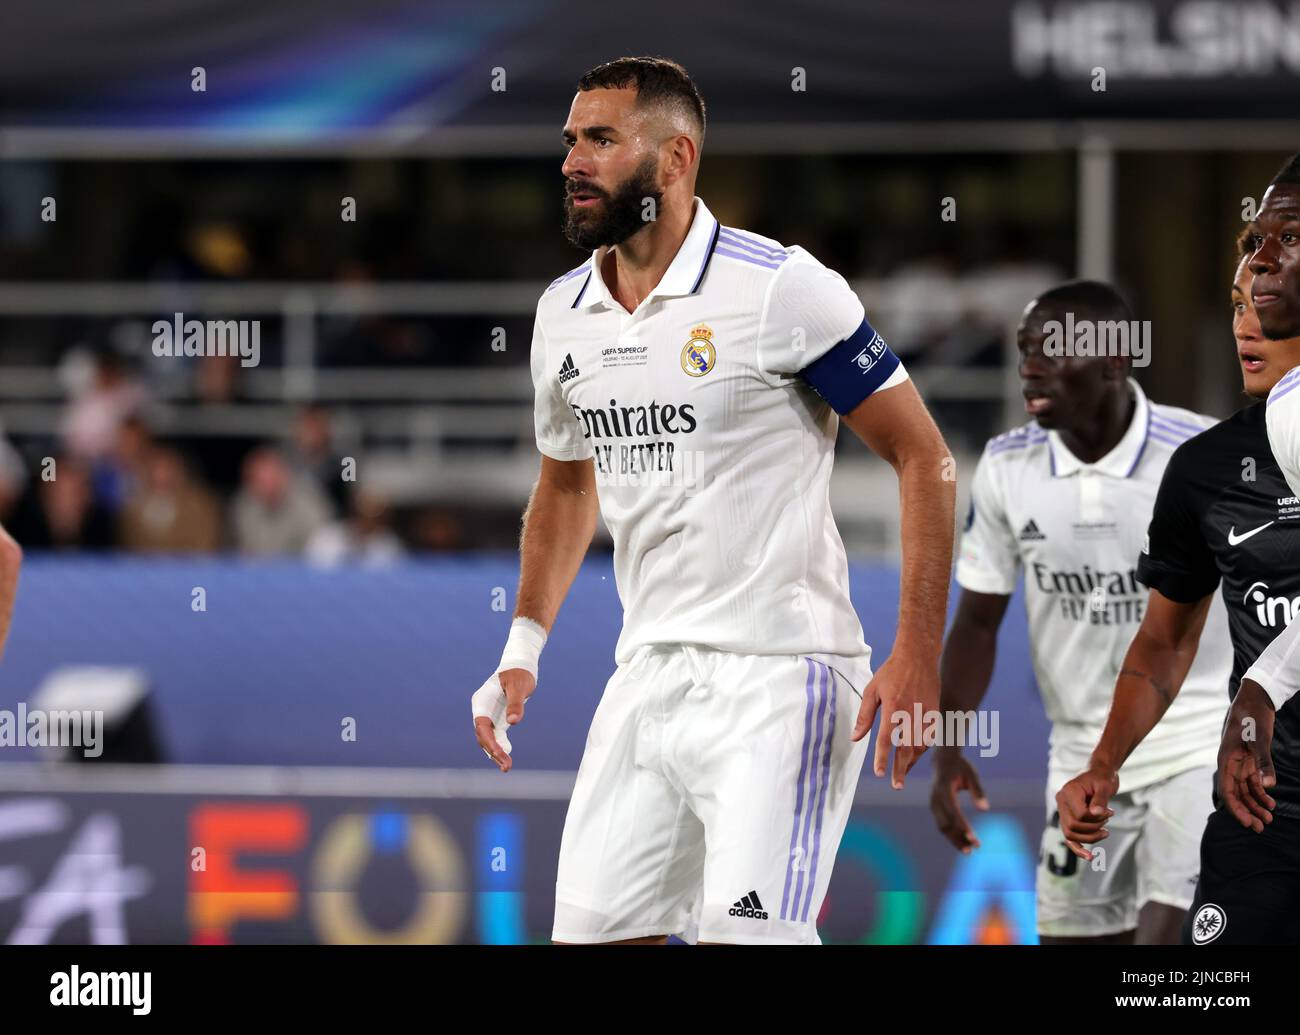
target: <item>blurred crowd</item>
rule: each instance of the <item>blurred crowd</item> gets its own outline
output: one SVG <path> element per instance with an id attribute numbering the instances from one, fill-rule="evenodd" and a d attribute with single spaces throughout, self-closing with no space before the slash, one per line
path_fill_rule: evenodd
<path id="1" fill-rule="evenodd" d="M 106 353 L 98 359 L 90 382 L 70 399 L 48 456 L 38 446 L 21 451 L 0 431 L 0 521 L 24 548 L 64 552 L 117 550 L 144 553 L 210 553 L 231 551 L 250 556 L 296 555 L 326 566 L 346 562 L 377 566 L 393 562 L 412 550 L 459 548 L 456 517 L 435 511 L 413 514 L 400 532 L 390 503 L 358 479 L 355 458 L 341 457 L 334 448 L 331 412 L 321 405 L 301 407 L 285 440 L 235 443 L 234 477 L 225 485 L 215 458 L 221 444 L 203 438 L 199 457 L 155 434 L 147 419 L 149 392 L 115 357 Z"/>

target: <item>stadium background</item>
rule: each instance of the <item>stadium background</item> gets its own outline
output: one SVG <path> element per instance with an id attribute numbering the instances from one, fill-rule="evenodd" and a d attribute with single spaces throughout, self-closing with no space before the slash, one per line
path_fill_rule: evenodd
<path id="1" fill-rule="evenodd" d="M 0 33 L 0 518 L 28 550 L 12 641 L 0 672 L 0 708 L 89 699 L 129 717 L 114 749 L 92 765 L 26 746 L 0 750 L 0 938 L 9 941 L 546 941 L 563 810 L 621 620 L 603 531 L 561 615 L 506 778 L 473 745 L 466 700 L 498 657 L 514 599 L 518 518 L 536 470 L 527 364 L 533 306 L 546 283 L 583 260 L 560 236 L 560 129 L 579 73 L 620 53 L 664 53 L 691 69 L 710 109 L 699 191 L 722 221 L 805 247 L 849 278 L 928 400 L 957 459 L 961 513 L 974 460 L 988 435 L 1023 421 L 1011 333 L 1022 306 L 1041 288 L 1074 274 L 1116 280 L 1154 334 L 1151 364 L 1136 374 L 1153 397 L 1225 417 L 1240 401 L 1227 291 L 1241 215 L 1300 137 L 1291 115 L 1300 65 L 1300 10 L 1270 2 L 744 4 L 514 3 L 177 2 L 164 17 L 139 0 L 60 17 L 31 0 L 13 0 Z M 999 715 L 999 753 L 979 762 L 994 808 L 977 823 L 984 848 L 959 858 L 932 829 L 926 763 L 899 795 L 865 775 L 820 926 L 827 942 L 1033 941 L 1033 872 L 1042 821 L 1047 737 L 1017 598 L 1004 624 L 988 707 Z M 898 544 L 896 485 L 891 471 L 848 436 L 839 450 L 833 496 L 867 640 L 883 659 L 895 632 Z M 188 318 L 260 320 L 261 365 L 155 357 L 150 324 L 179 311 Z"/>

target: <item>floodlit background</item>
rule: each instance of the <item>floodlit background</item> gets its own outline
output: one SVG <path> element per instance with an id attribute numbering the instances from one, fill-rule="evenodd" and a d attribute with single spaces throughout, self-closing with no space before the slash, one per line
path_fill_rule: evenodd
<path id="1" fill-rule="evenodd" d="M 473 742 L 467 700 L 497 660 L 513 606 L 519 516 L 537 470 L 527 358 L 535 303 L 546 284 L 585 259 L 561 237 L 560 130 L 580 74 L 621 54 L 662 54 L 684 63 L 702 90 L 710 115 L 698 191 L 721 221 L 804 247 L 848 278 L 929 402 L 958 463 L 961 514 L 972 466 L 987 437 L 1024 421 L 1011 333 L 1023 307 L 1041 289 L 1074 275 L 1114 280 L 1154 333 L 1151 364 L 1136 374 L 1153 398 L 1225 417 L 1242 402 L 1227 304 L 1235 233 L 1300 134 L 1292 114 L 1300 65 L 1300 15 L 1287 3 L 1132 2 L 685 4 L 315 2 L 119 4 L 55 18 L 35 0 L 12 0 L 0 36 L 0 518 L 29 554 L 0 688 L 0 709 L 89 701 L 109 716 L 115 739 L 93 765 L 35 747 L 0 747 L 0 862 L 22 873 L 0 896 L 0 938 L 15 941 L 546 941 L 563 810 L 621 619 L 603 530 L 561 616 L 507 777 L 496 773 Z M 897 795 L 865 774 L 821 924 L 824 941 L 1031 941 L 1047 735 L 1018 603 L 1008 613 L 988 705 L 1001 717 L 998 755 L 977 761 L 994 802 L 977 855 L 960 860 L 932 828 L 926 767 Z M 883 659 L 895 633 L 899 528 L 893 472 L 846 433 L 831 490 L 867 640 Z M 179 312 L 192 319 L 260 320 L 261 364 L 154 357 L 151 324 Z M 117 895 L 85 900 L 66 893 L 80 865 Z M 329 906 L 340 887 L 355 908 Z"/>

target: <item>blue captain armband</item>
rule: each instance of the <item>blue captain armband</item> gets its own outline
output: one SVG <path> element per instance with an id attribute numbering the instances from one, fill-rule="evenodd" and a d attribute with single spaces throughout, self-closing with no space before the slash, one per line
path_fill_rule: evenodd
<path id="1" fill-rule="evenodd" d="M 853 334 L 834 346 L 799 372 L 804 379 L 840 416 L 849 413 L 868 397 L 896 371 L 900 360 L 865 318 Z"/>

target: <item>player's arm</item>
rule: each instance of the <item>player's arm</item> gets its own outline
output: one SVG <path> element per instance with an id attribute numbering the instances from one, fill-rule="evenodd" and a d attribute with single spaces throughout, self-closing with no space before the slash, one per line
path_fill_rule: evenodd
<path id="1" fill-rule="evenodd" d="M 1119 787 L 1118 771 L 1132 752 L 1159 722 L 1178 693 L 1195 658 L 1200 638 L 1213 598 L 1213 593 L 1193 602 L 1178 602 L 1151 588 L 1143 619 L 1126 653 L 1103 732 L 1091 756 L 1088 769 L 1065 784 L 1056 795 L 1062 834 L 1070 850 L 1084 859 L 1091 859 L 1091 852 L 1082 846 L 1106 839 L 1105 821 L 1114 813 L 1107 804 Z"/>
<path id="2" fill-rule="evenodd" d="M 1005 474 L 994 460 L 997 450 L 989 447 L 980 458 L 970 484 L 970 504 L 964 527 L 955 580 L 963 589 L 941 661 L 941 711 L 974 712 L 988 691 L 996 658 L 997 634 L 1020 573 L 1020 546 L 1006 512 L 1006 502 L 1010 494 L 1005 484 Z M 936 752 L 930 804 L 938 829 L 955 847 L 967 854 L 980 844 L 958 804 L 958 793 L 964 789 L 971 794 L 978 809 L 987 810 L 988 803 L 972 761 L 961 753 L 961 745 L 943 745 Z"/>
<path id="3" fill-rule="evenodd" d="M 533 620 L 549 633 L 595 533 L 599 512 L 593 460 L 560 461 L 543 455 L 539 475 L 524 515 L 521 539 L 521 568 L 515 616 Z"/>
<path id="4" fill-rule="evenodd" d="M 472 698 L 475 735 L 480 748 L 506 773 L 511 767 L 508 728 L 523 720 L 525 702 L 537 686 L 539 656 L 594 535 L 599 507 L 592 448 L 586 434 L 557 388 L 554 365 L 550 362 L 541 313 L 535 321 L 531 355 L 536 442 L 542 456 L 540 472 L 525 510 L 520 547 L 520 576 L 513 622 L 502 656 L 493 673 Z"/>
<path id="5" fill-rule="evenodd" d="M 940 665 L 940 712 L 974 712 L 982 702 L 990 682 L 995 663 L 998 631 L 1010 600 L 1010 594 L 984 593 L 963 588 L 952 627 L 948 633 Z M 960 745 L 942 745 L 936 749 L 930 806 L 939 830 L 956 848 L 967 854 L 980 843 L 958 804 L 958 792 L 966 790 L 981 811 L 989 807 L 975 768 L 964 756 Z"/>
<path id="6" fill-rule="evenodd" d="M 893 649 L 865 691 L 853 739 L 858 740 L 869 733 L 878 707 L 883 716 L 875 750 L 874 771 L 877 776 L 885 775 L 891 741 L 897 739 L 891 785 L 901 789 L 906 774 L 926 748 L 919 729 L 914 729 L 914 706 L 919 703 L 923 714 L 935 711 L 939 702 L 939 661 L 951 574 L 956 481 L 943 476 L 950 459 L 945 442 L 911 381 L 906 380 L 868 396 L 843 419 L 869 448 L 893 467 L 899 482 L 902 556 L 898 629 Z M 891 737 L 885 737 L 886 722 L 891 728 Z"/>
<path id="7" fill-rule="evenodd" d="M 1218 790 L 1226 808 L 1241 824 L 1259 832 L 1271 821 L 1275 802 L 1267 791 L 1277 783 L 1270 755 L 1275 714 L 1300 688 L 1300 622 L 1294 617 L 1244 674 L 1231 705 L 1222 736 L 1217 767 Z M 1266 404 L 1266 425 L 1271 450 L 1293 494 L 1300 491 L 1300 370 L 1293 369 L 1273 387 Z"/>
<path id="8" fill-rule="evenodd" d="M 938 705 L 938 664 L 951 566 L 955 483 L 943 477 L 948 454 L 943 438 L 898 359 L 867 319 L 861 303 L 843 278 L 799 249 L 791 249 L 766 291 L 758 336 L 758 362 L 775 387 L 787 387 L 796 376 L 814 390 L 875 453 L 891 464 L 898 475 L 901 501 L 902 567 L 899 627 L 893 651 L 865 689 L 853 740 L 868 736 L 878 707 L 884 710 L 873 771 L 884 776 L 891 738 L 884 736 L 885 726 L 900 709 L 910 722 L 914 703 L 931 710 Z M 925 747 L 916 732 L 896 751 L 891 782 L 897 788 Z"/>
<path id="9" fill-rule="evenodd" d="M 0 658 L 2 658 L 10 629 L 16 597 L 22 554 L 21 548 L 0 525 Z"/>

